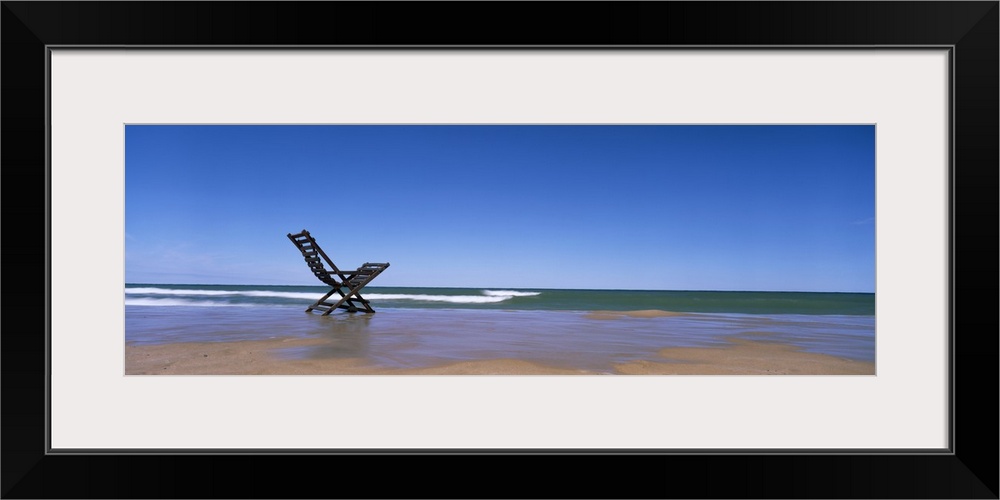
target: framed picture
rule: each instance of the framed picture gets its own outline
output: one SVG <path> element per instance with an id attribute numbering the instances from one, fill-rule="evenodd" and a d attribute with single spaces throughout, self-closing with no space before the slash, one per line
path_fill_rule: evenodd
<path id="1" fill-rule="evenodd" d="M 997 169 L 997 2 L 555 4 L 561 15 L 526 17 L 530 4 L 416 3 L 142 3 L 6 2 L 3 9 L 5 105 L 3 109 L 7 179 L 45 192 L 43 211 L 7 206 L 18 235 L 5 248 L 46 270 L 44 290 L 8 300 L 8 319 L 36 309 L 45 320 L 37 335 L 5 335 L 5 454 L 4 496 L 301 496 L 284 479 L 305 461 L 329 462 L 344 471 L 381 466 L 405 482 L 352 486 L 331 496 L 438 496 L 459 491 L 444 484 L 424 489 L 409 460 L 432 459 L 492 485 L 499 473 L 475 460 L 554 460 L 587 455 L 580 486 L 542 479 L 538 490 L 503 481 L 484 496 L 864 497 L 894 496 L 997 498 L 996 431 L 973 422 L 996 422 L 995 378 L 996 320 L 956 300 L 996 288 L 970 259 L 995 253 Z M 294 332 L 292 317 L 315 326 L 363 329 L 324 346 L 325 359 L 285 366 L 203 335 L 204 325 L 285 332 L 252 341 L 272 353 Z M 706 303 L 716 291 L 795 292 L 796 309 L 755 313 L 731 304 L 765 300 L 740 294 L 723 311 L 658 305 L 621 288 L 688 290 L 679 300 Z M 362 233 L 381 255 L 407 250 L 365 290 L 368 264 L 320 276 L 309 259 L 318 242 L 359 263 L 369 258 L 352 240 Z M 316 291 L 281 288 L 292 266 L 343 292 L 337 305 L 309 295 L 310 308 L 369 308 L 387 300 L 390 314 L 303 316 L 297 301 Z M 294 253 L 284 267 L 244 235 L 304 219 L 329 231 L 313 239 L 297 225 L 273 238 Z M 173 225 L 225 250 L 215 254 L 144 244 Z M 351 147 L 398 151 L 419 143 L 425 151 L 406 169 L 407 154 L 361 158 Z M 630 279 L 587 266 L 605 260 L 621 270 L 629 255 L 648 262 Z M 516 37 L 499 28 L 441 22 L 447 18 L 506 20 L 524 28 Z M 143 344 L 166 335 L 198 344 L 197 356 Z M 629 484 L 596 474 L 610 466 L 658 472 Z M 277 473 L 252 484 L 235 484 L 250 459 Z M 562 288 L 603 290 L 599 301 L 630 303 L 621 307 L 590 306 Z M 759 221 L 780 219 L 816 244 L 789 253 L 800 242 Z M 707 345 L 639 342 L 669 328 Z M 490 346 L 539 345 L 538 334 L 564 330 L 571 333 L 529 353 Z M 494 337 L 447 336 L 448 321 L 471 324 Z M 309 338 L 279 347 L 290 359 L 318 352 Z M 573 314 L 515 305 L 531 300 L 570 303 Z M 499 157 L 524 168 L 486 166 L 499 175 L 460 180 Z M 543 246 L 565 266 L 529 267 Z M 356 352 L 384 361 L 375 371 L 356 369 Z M 427 290 L 417 267 L 450 278 Z M 189 476 L 209 479 L 225 491 L 197 491 Z M 682 262 L 673 267 L 648 263 L 662 251 Z M 282 177 L 263 173 L 254 161 L 266 155 Z M 434 300 L 463 305 L 445 320 Z M 782 352 L 784 365 L 741 364 L 749 357 L 774 360 Z M 716 242 L 685 253 L 680 250 L 697 238 Z M 852 226 L 834 234 L 830 212 Z M 538 229 L 519 244 L 500 243 L 525 234 L 525 227 Z M 525 275 L 496 269 L 520 261 Z M 584 247 L 587 216 L 598 226 Z M 662 470 L 684 471 L 677 478 L 664 485 Z M 836 291 L 837 304 L 809 302 Z M 656 347 L 663 359 L 631 354 Z M 849 151 L 857 174 L 844 173 Z M 560 351 L 599 353 L 559 358 Z M 679 223 L 659 226 L 669 211 Z M 607 357 L 610 335 L 619 358 Z M 45 254 L 35 241 L 43 226 Z M 861 255 L 838 267 L 840 255 Z M 579 26 L 557 22 L 570 13 Z M 324 168 L 317 157 L 344 164 Z M 812 257 L 794 268 L 795 255 Z M 312 159 L 294 152 L 315 148 Z"/>

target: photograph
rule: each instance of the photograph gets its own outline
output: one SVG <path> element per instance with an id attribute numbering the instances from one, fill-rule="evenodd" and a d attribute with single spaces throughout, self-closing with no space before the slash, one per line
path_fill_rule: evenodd
<path id="1" fill-rule="evenodd" d="M 997 217 L 999 5 L 996 0 L 952 2 L 87 2 L 1 0 L 3 117 L 8 329 L 4 336 L 1 498 L 997 498 L 997 314 L 970 301 L 996 294 Z M 21 269 L 39 271 L 40 279 L 18 280 Z"/>
<path id="2" fill-rule="evenodd" d="M 875 125 L 145 125 L 125 125 L 125 375 L 876 375 Z"/>

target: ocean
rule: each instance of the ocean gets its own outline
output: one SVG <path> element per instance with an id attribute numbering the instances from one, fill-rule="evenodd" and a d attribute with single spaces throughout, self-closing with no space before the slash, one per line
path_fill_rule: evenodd
<path id="1" fill-rule="evenodd" d="M 378 366 L 412 368 L 460 361 L 490 359 L 521 359 L 554 366 L 608 371 L 613 363 L 658 359 L 657 350 L 667 347 L 719 346 L 734 338 L 791 344 L 802 350 L 865 362 L 875 362 L 875 294 L 859 293 L 601 290 L 366 287 L 361 294 L 370 301 L 375 314 L 354 313 L 339 310 L 326 317 L 303 311 L 329 289 L 322 286 L 127 284 L 125 288 L 125 343 L 138 345 L 183 342 L 220 342 L 288 337 L 320 337 L 329 341 L 321 346 L 276 353 L 291 358 L 363 358 Z M 592 311 L 629 311 L 658 310 L 691 314 L 658 317 L 594 316 Z"/>
<path id="2" fill-rule="evenodd" d="M 362 295 L 377 309 L 482 309 L 587 311 L 604 310 L 621 311 L 654 309 L 678 312 L 707 313 L 830 315 L 874 316 L 875 312 L 875 294 L 857 293 L 692 291 L 602 290 L 449 288 L 364 287 Z M 125 287 L 125 304 L 140 306 L 187 306 L 306 307 L 330 289 L 322 286 L 198 285 L 158 285 L 130 284 Z"/>

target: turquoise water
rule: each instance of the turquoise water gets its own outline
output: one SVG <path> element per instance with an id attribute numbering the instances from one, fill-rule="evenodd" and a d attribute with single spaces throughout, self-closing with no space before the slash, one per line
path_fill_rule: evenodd
<path id="1" fill-rule="evenodd" d="M 218 342 L 286 337 L 321 338 L 327 341 L 319 346 L 286 350 L 277 354 L 293 358 L 363 358 L 376 365 L 391 367 L 418 367 L 465 360 L 515 358 L 561 367 L 611 371 L 612 364 L 641 359 L 657 360 L 660 348 L 720 345 L 733 338 L 792 344 L 802 350 L 862 361 L 875 361 L 874 294 L 735 292 L 702 292 L 398 288 L 368 287 L 363 295 L 370 301 L 377 314 L 335 312 L 326 317 L 303 310 L 327 290 L 319 286 L 139 285 L 125 286 L 125 341 L 134 345 L 182 342 Z M 657 309 L 692 313 L 672 317 L 595 319 L 587 311 Z"/>

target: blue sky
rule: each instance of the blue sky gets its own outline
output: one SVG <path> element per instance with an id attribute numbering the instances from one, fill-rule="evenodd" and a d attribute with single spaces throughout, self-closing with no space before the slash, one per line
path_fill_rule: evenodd
<path id="1" fill-rule="evenodd" d="M 340 268 L 352 269 L 367 261 L 392 263 L 372 286 L 467 286 L 471 287 L 874 292 L 875 276 L 875 126 L 476 125 L 187 126 L 128 125 L 125 132 L 125 207 L 126 281 L 130 283 L 277 284 L 318 284 L 285 234 L 308 229 Z"/>

